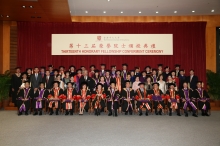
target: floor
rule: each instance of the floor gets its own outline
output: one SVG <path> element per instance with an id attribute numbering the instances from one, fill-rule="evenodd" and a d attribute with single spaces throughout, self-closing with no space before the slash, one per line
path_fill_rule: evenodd
<path id="1" fill-rule="evenodd" d="M 134 115 L 130 116 L 120 115 L 117 117 L 110 117 L 105 114 L 98 116 L 86 114 L 82 116 L 77 115 L 69 116 L 61 115 L 57 116 L 53 115 L 51 116 L 47 115 L 39 116 L 27 115 L 17 116 L 15 111 L 6 111 L 0 110 L 0 146 L 39 146 L 37 145 L 46 146 L 54 145 L 53 146 L 75 145 L 86 146 L 141 146 L 158 146 L 162 145 L 167 146 L 211 146 L 220 146 L 220 111 L 213 111 L 211 117 L 204 117 L 200 116 L 197 118 L 191 116 L 187 117 L 183 116 L 179 117 L 175 115 L 171 117 L 166 115 L 160 116 L 152 115 L 148 116 L 142 116 Z"/>

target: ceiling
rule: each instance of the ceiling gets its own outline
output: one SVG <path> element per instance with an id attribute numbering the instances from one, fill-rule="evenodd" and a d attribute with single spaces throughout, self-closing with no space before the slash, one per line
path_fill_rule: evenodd
<path id="1" fill-rule="evenodd" d="M 193 15 L 215 15 L 220 14 L 220 0 L 109 0 L 111 1 L 105 0 L 68 0 L 69 4 L 69 8 L 72 16 L 170 16 Z M 211 10 L 215 10 L 212 13 Z M 107 13 L 102 13 L 105 11 Z M 176 11 L 176 13 L 173 12 Z M 87 11 L 88 13 L 85 12 Z M 196 12 L 191 12 L 194 11 Z"/>
<path id="2" fill-rule="evenodd" d="M 16 21 L 32 21 L 51 22 L 71 22 L 71 18 L 70 13 L 68 2 L 67 0 L 0 0 L 0 22 L 1 20 Z M 24 6 L 26 7 L 24 9 L 23 5 Z M 32 6 L 32 8 L 29 7 Z M 8 15 L 9 17 L 6 16 Z"/>

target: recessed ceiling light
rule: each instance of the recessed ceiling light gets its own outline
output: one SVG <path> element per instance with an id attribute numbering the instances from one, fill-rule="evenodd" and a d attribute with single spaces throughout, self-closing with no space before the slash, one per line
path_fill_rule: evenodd
<path id="1" fill-rule="evenodd" d="M 177 11 L 174 11 L 174 13 L 177 13 Z"/>
<path id="2" fill-rule="evenodd" d="M 107 1 L 109 2 L 110 0 Z"/>
<path id="3" fill-rule="evenodd" d="M 123 13 L 123 11 L 120 12 Z"/>
<path id="4" fill-rule="evenodd" d="M 33 6 L 28 6 L 31 8 L 33 8 Z"/>
<path id="5" fill-rule="evenodd" d="M 192 12 L 194 13 L 196 11 L 193 10 Z"/>
<path id="6" fill-rule="evenodd" d="M 21 6 L 24 8 L 25 8 L 25 6 Z"/>
<path id="7" fill-rule="evenodd" d="M 88 11 L 85 11 L 85 13 L 88 13 Z"/>
<path id="8" fill-rule="evenodd" d="M 106 13 L 106 11 L 103 11 L 103 13 Z"/>
<path id="9" fill-rule="evenodd" d="M 211 12 L 214 12 L 214 10 L 211 10 Z"/>
<path id="10" fill-rule="evenodd" d="M 138 12 L 141 13 L 141 11 Z"/>
<path id="11" fill-rule="evenodd" d="M 5 17 L 9 18 L 11 16 L 8 15 Z"/>
<path id="12" fill-rule="evenodd" d="M 156 13 L 159 13 L 157 10 Z"/>

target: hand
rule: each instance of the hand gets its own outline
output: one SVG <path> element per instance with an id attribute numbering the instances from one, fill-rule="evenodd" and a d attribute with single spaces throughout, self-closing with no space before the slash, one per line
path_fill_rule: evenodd
<path id="1" fill-rule="evenodd" d="M 168 102 L 171 102 L 170 98 L 169 100 L 168 98 Z"/>
<path id="2" fill-rule="evenodd" d="M 127 99 L 127 102 L 130 102 L 130 99 Z"/>
<path id="3" fill-rule="evenodd" d="M 34 92 L 36 92 L 38 89 L 39 88 L 34 88 Z"/>
<path id="4" fill-rule="evenodd" d="M 13 93 L 14 92 L 14 88 L 12 88 Z"/>
<path id="5" fill-rule="evenodd" d="M 183 99 L 181 100 L 184 102 L 187 100 Z"/>

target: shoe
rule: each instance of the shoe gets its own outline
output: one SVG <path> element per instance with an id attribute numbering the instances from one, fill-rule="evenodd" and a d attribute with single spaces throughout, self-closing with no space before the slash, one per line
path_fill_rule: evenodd
<path id="1" fill-rule="evenodd" d="M 36 112 L 33 114 L 34 116 L 38 115 L 38 112 Z"/>
<path id="2" fill-rule="evenodd" d="M 21 116 L 22 114 L 22 112 L 20 112 L 19 111 L 18 116 Z"/>
<path id="3" fill-rule="evenodd" d="M 146 112 L 145 115 L 148 116 L 148 112 Z"/>
<path id="4" fill-rule="evenodd" d="M 188 117 L 188 113 L 185 113 L 185 117 Z"/>
<path id="5" fill-rule="evenodd" d="M 125 115 L 128 115 L 128 112 L 125 112 Z"/>
<path id="6" fill-rule="evenodd" d="M 202 116 L 205 116 L 205 113 L 202 113 Z"/>
<path id="7" fill-rule="evenodd" d="M 112 116 L 112 112 L 111 111 L 108 115 L 108 116 Z"/>
<path id="8" fill-rule="evenodd" d="M 195 114 L 194 114 L 191 116 L 197 117 L 199 117 Z"/>
<path id="9" fill-rule="evenodd" d="M 69 114 L 68 110 L 65 114 L 65 115 L 69 115 Z"/>
<path id="10" fill-rule="evenodd" d="M 132 112 L 129 112 L 129 115 L 132 115 Z"/>
<path id="11" fill-rule="evenodd" d="M 172 113 L 170 111 L 169 116 L 172 116 Z"/>
<path id="12" fill-rule="evenodd" d="M 207 113 L 205 113 L 205 116 L 209 116 L 209 114 Z"/>
<path id="13" fill-rule="evenodd" d="M 139 113 L 139 116 L 142 116 L 142 113 Z"/>
<path id="14" fill-rule="evenodd" d="M 159 111 L 159 115 L 162 115 L 161 111 L 160 113 Z"/>
<path id="15" fill-rule="evenodd" d="M 28 112 L 25 112 L 26 117 L 28 114 Z"/>
<path id="16" fill-rule="evenodd" d="M 52 113 L 51 111 L 49 115 L 53 115 L 53 111 Z"/>
<path id="17" fill-rule="evenodd" d="M 42 115 L 42 111 L 41 112 L 40 110 L 39 115 Z"/>
<path id="18" fill-rule="evenodd" d="M 156 115 L 158 115 L 158 112 L 155 112 Z"/>
<path id="19" fill-rule="evenodd" d="M 177 115 L 177 116 L 181 116 L 179 112 Z"/>

